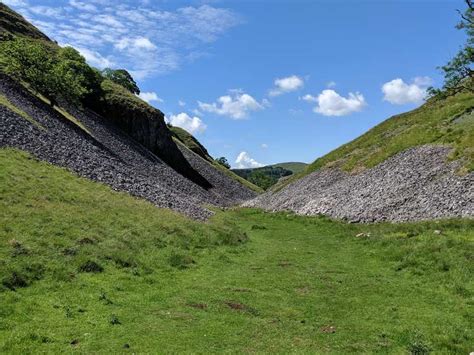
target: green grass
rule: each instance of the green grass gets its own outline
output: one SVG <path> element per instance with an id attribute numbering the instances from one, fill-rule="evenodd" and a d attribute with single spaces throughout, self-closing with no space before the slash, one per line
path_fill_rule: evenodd
<path id="1" fill-rule="evenodd" d="M 172 132 L 173 136 L 186 146 L 186 147 L 206 160 L 213 162 L 214 160 L 209 154 L 207 150 L 195 137 L 185 130 L 179 127 L 173 126 L 168 126 L 169 130 Z"/>
<path id="2" fill-rule="evenodd" d="M 356 173 L 375 166 L 394 155 L 412 147 L 427 144 L 441 144 L 453 147 L 452 159 L 461 159 L 465 171 L 474 171 L 474 116 L 468 113 L 474 108 L 474 94 L 462 93 L 444 100 L 429 102 L 414 110 L 406 113 L 394 116 L 378 125 L 353 141 L 343 145 L 313 162 L 301 173 L 295 175 L 273 188 L 278 190 L 290 183 L 324 167 L 339 167 L 343 170 Z M 459 122 L 456 118 L 465 114 L 467 118 Z"/>
<path id="3" fill-rule="evenodd" d="M 17 107 L 12 103 L 10 102 L 6 96 L 0 93 L 0 105 L 7 107 L 10 110 L 19 115 L 37 127 L 43 130 L 45 130 L 44 126 L 43 126 L 24 111 Z"/>
<path id="4" fill-rule="evenodd" d="M 64 170 L 33 159 L 26 154 L 10 149 L 1 149 L 0 155 L 0 284 L 0 353 L 55 353 L 75 351 L 84 353 L 249 352 L 346 353 L 350 352 L 415 353 L 431 350 L 440 353 L 470 353 L 473 342 L 473 295 L 474 221 L 458 220 L 426 223 L 361 225 L 346 224 L 319 217 L 300 217 L 283 213 L 268 214 L 252 209 L 220 212 L 208 223 L 198 223 L 106 187 L 77 177 Z"/>

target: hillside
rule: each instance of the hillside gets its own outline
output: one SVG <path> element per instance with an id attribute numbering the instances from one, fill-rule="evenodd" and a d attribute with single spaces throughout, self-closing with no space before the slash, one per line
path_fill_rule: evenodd
<path id="1" fill-rule="evenodd" d="M 443 100 L 428 102 L 419 108 L 407 113 L 395 116 L 385 121 L 353 141 L 346 144 L 313 162 L 302 172 L 279 182 L 271 191 L 245 204 L 246 206 L 261 207 L 272 211 L 289 210 L 306 215 L 323 214 L 355 222 L 392 221 L 402 221 L 463 216 L 470 217 L 474 216 L 474 138 L 474 94 L 462 93 Z"/>
<path id="2" fill-rule="evenodd" d="M 258 168 L 240 169 L 231 169 L 235 174 L 252 183 L 258 186 L 264 190 L 266 190 L 277 184 L 280 179 L 287 178 L 293 174 L 301 172 L 306 168 L 307 164 L 303 163 L 295 162 L 290 162 L 286 163 L 280 163 L 266 166 Z"/>
<path id="3" fill-rule="evenodd" d="M 308 164 L 301 162 L 286 162 L 284 163 L 279 163 L 271 165 L 273 167 L 280 167 L 287 170 L 291 171 L 294 175 L 295 174 L 302 172 L 308 165 Z"/>
<path id="4" fill-rule="evenodd" d="M 43 40 L 46 42 L 50 42 L 49 38 L 35 27 L 27 21 L 21 15 L 14 11 L 4 4 L 0 2 L 0 39 L 13 35 L 26 37 L 35 39 L 39 40 Z"/>
<path id="5" fill-rule="evenodd" d="M 1 120 L 0 147 L 15 147 L 29 152 L 38 158 L 69 169 L 81 176 L 107 184 L 118 190 L 125 191 L 148 200 L 161 207 L 168 207 L 200 219 L 208 217 L 212 212 L 202 205 L 230 206 L 254 196 L 258 188 L 217 167 L 212 159 L 203 162 L 195 158 L 196 153 L 183 152 L 175 140 L 176 133 L 171 132 L 165 123 L 163 113 L 140 99 L 122 86 L 107 79 L 86 64 L 76 61 L 74 69 L 79 68 L 86 72 L 85 76 L 94 85 L 83 99 L 65 100 L 60 99 L 52 105 L 50 99 L 24 82 L 20 84 L 5 75 L 0 74 L 0 114 Z M 46 44 L 46 50 L 35 49 L 48 60 L 55 61 L 61 49 L 19 15 L 2 4 L 0 9 L 5 16 L 0 24 L 0 30 L 10 33 L 4 40 L 10 40 L 17 36 L 27 38 L 33 43 Z M 192 142 L 202 150 L 197 153 L 208 152 L 196 141 Z"/>
<path id="6" fill-rule="evenodd" d="M 217 213 L 206 223 L 199 223 L 167 209 L 159 209 L 146 201 L 113 190 L 105 185 L 80 178 L 68 171 L 35 159 L 29 154 L 11 149 L 1 149 L 0 154 L 0 294 L 0 353 L 111 353 L 254 352 L 317 353 L 322 350 L 333 353 L 414 353 L 421 350 L 465 354 L 472 350 L 473 326 L 470 317 L 472 290 L 473 221 L 459 220 L 437 223 L 356 225 L 337 222 L 320 217 L 311 218 L 241 209 Z"/>

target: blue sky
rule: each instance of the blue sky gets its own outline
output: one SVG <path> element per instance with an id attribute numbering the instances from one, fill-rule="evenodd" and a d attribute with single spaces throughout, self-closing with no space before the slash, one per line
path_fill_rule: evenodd
<path id="1" fill-rule="evenodd" d="M 463 0 L 360 0 L 192 1 L 51 0 L 2 0 L 22 14 L 60 44 L 75 46 L 95 67 L 125 68 L 133 73 L 141 88 L 143 98 L 164 112 L 168 120 L 193 132 L 215 157 L 224 156 L 236 167 L 249 167 L 285 161 L 311 161 L 359 135 L 392 115 L 412 109 L 422 104 L 427 85 L 441 85 L 442 79 L 436 67 L 444 64 L 455 54 L 464 41 L 464 34 L 453 27 L 458 21 L 457 9 L 465 9 Z"/>

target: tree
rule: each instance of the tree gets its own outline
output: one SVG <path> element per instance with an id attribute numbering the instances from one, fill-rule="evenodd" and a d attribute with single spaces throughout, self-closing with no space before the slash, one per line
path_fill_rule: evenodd
<path id="1" fill-rule="evenodd" d="M 83 57 L 73 47 L 68 47 L 57 49 L 49 47 L 38 41 L 34 41 L 21 38 L 14 39 L 0 43 L 0 70 L 15 79 L 28 84 L 30 88 L 46 97 L 53 106 L 59 97 L 71 102 L 76 102 L 100 88 L 101 75 L 88 65 Z"/>
<path id="2" fill-rule="evenodd" d="M 115 70 L 107 68 L 102 71 L 102 75 L 106 78 L 120 85 L 125 88 L 132 93 L 137 95 L 140 94 L 140 90 L 137 84 L 129 72 L 123 69 L 119 69 Z"/>
<path id="3" fill-rule="evenodd" d="M 17 80 L 28 83 L 33 90 L 42 94 L 52 101 L 54 101 L 54 94 L 56 90 L 57 83 L 55 79 L 51 74 L 54 65 L 53 56 L 49 53 L 45 47 L 38 42 L 34 42 L 23 38 L 16 38 L 12 40 L 0 43 L 0 70 L 6 74 L 11 76 Z"/>
<path id="4" fill-rule="evenodd" d="M 221 157 L 217 159 L 216 158 L 216 162 L 225 167 L 228 169 L 230 169 L 231 166 L 230 165 L 228 161 L 225 157 Z"/>
<path id="5" fill-rule="evenodd" d="M 456 55 L 456 56 L 445 65 L 441 69 L 444 74 L 444 83 L 442 89 L 438 89 L 430 88 L 429 91 L 430 96 L 434 96 L 443 97 L 457 94 L 458 92 L 465 91 L 474 92 L 474 72 L 472 68 L 474 61 L 474 7 L 473 0 L 465 0 L 467 7 L 464 13 L 459 12 L 461 16 L 461 21 L 456 27 L 461 30 L 465 30 L 468 37 L 466 44 Z"/>

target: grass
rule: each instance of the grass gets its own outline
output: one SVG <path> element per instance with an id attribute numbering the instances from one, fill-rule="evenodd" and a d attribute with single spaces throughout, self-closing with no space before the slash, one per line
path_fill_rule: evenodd
<path id="1" fill-rule="evenodd" d="M 185 130 L 179 127 L 173 126 L 168 126 L 169 130 L 172 132 L 173 136 L 186 146 L 189 149 L 206 160 L 213 162 L 214 160 L 209 154 L 207 150 L 195 137 Z"/>
<path id="2" fill-rule="evenodd" d="M 194 222 L 170 211 L 155 208 L 148 203 L 114 191 L 103 185 L 78 178 L 64 170 L 33 159 L 27 154 L 3 148 L 0 152 L 0 271 L 0 353 L 63 352 L 103 353 L 210 352 L 267 352 L 338 353 L 361 352 L 404 353 L 470 353 L 473 342 L 473 295 L 474 221 L 458 220 L 411 224 L 354 225 L 337 222 L 321 217 L 300 217 L 285 213 L 267 214 L 257 210 L 241 209 L 220 212 L 208 223 Z"/>
<path id="3" fill-rule="evenodd" d="M 17 107 L 12 103 L 10 102 L 6 96 L 0 93 L 0 105 L 7 107 L 10 110 L 19 115 L 37 127 L 43 130 L 45 130 L 45 129 L 40 123 L 35 120 L 29 115 L 24 111 Z"/>
<path id="4" fill-rule="evenodd" d="M 338 166 L 343 170 L 356 173 L 375 166 L 394 155 L 412 147 L 427 144 L 441 144 L 453 147 L 452 159 L 461 159 L 465 171 L 474 171 L 474 117 L 471 112 L 474 107 L 474 94 L 462 93 L 444 100 L 429 102 L 414 110 L 400 115 L 393 116 L 354 140 L 336 149 L 313 162 L 301 173 L 295 175 L 273 188 L 278 190 L 290 183 L 324 167 Z M 460 121 L 456 118 L 464 115 L 467 117 Z"/>

